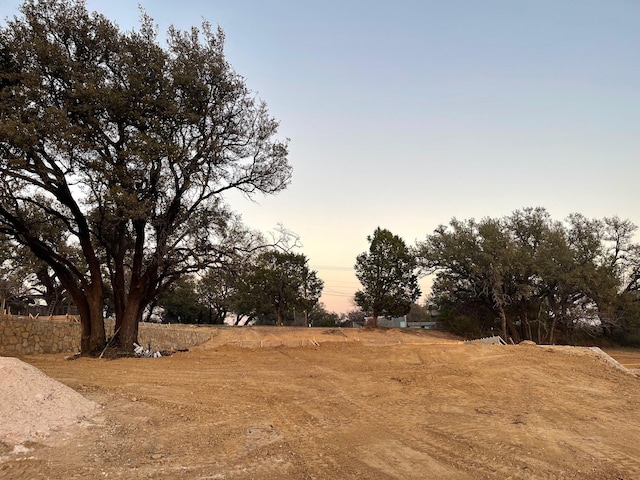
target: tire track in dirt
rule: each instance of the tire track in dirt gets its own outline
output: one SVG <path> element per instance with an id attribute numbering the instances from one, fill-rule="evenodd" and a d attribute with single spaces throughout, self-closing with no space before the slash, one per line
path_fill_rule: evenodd
<path id="1" fill-rule="evenodd" d="M 592 458 L 595 463 L 601 465 L 615 465 L 620 471 L 620 478 L 640 478 L 640 457 L 627 454 L 618 449 L 602 443 L 596 438 L 590 438 L 566 436 L 564 441 L 576 455 L 580 455 L 587 458 Z M 592 448 L 584 448 L 589 445 Z"/>
<path id="2" fill-rule="evenodd" d="M 359 447 L 353 461 L 363 461 L 367 464 L 383 471 L 398 479 L 407 478 L 471 478 L 475 479 L 488 478 L 514 478 L 512 468 L 499 465 L 492 466 L 496 456 L 472 446 L 475 442 L 464 442 L 465 437 L 460 429 L 453 429 L 454 433 L 444 433 L 430 424 L 425 424 L 418 408 L 409 406 L 407 400 L 396 400 L 395 404 L 404 407 L 402 424 L 397 424 L 397 409 L 384 406 L 378 409 L 375 414 L 367 418 L 361 427 L 372 431 L 383 440 L 378 443 Z M 364 412 L 372 409 L 368 398 L 360 399 L 356 396 L 345 394 L 345 399 L 353 404 L 355 409 Z M 403 444 L 386 439 L 394 437 L 403 437 Z M 407 429 L 404 422 L 407 418 L 414 428 Z M 405 471 L 407 465 L 415 465 L 409 471 Z M 474 433 L 465 430 L 465 434 Z M 337 379 L 336 384 L 343 383 Z"/>
<path id="3" fill-rule="evenodd" d="M 371 410 L 370 398 L 367 392 L 347 390 L 347 386 L 353 386 L 353 382 L 334 369 L 318 365 L 307 366 L 327 385 L 326 389 L 341 397 L 344 411 L 344 402 L 351 406 L 349 414 L 353 421 L 349 423 L 349 429 L 341 433 L 356 445 L 352 461 L 355 465 L 363 463 L 368 467 L 391 478 L 443 478 L 475 478 L 513 478 L 513 468 L 491 465 L 496 456 L 475 449 L 472 456 L 468 454 L 472 449 L 469 444 L 443 435 L 436 429 L 421 424 L 420 410 L 415 408 L 411 409 L 407 399 L 394 397 L 391 401 L 395 408 L 389 408 L 390 399 L 385 400 L 386 405 L 377 409 L 375 414 L 367 415 Z M 410 422 L 415 428 L 407 429 L 396 422 L 398 417 L 397 408 L 404 408 L 402 415 L 403 419 L 409 418 Z M 366 431 L 368 437 L 379 437 L 380 441 L 358 447 L 358 437 L 364 437 Z M 324 418 L 318 410 L 307 405 L 300 405 L 304 411 L 317 418 Z M 403 443 L 388 439 L 398 436 L 404 439 Z M 402 379 L 390 378 L 390 380 L 402 383 Z M 279 352 L 283 355 L 290 357 L 287 352 Z"/>
<path id="4" fill-rule="evenodd" d="M 127 478 L 236 480 L 286 478 L 290 480 L 331 479 L 543 479 L 614 480 L 640 478 L 636 458 L 640 458 L 640 381 L 574 349 L 569 353 L 536 347 L 440 344 L 425 337 L 392 333 L 362 332 L 362 342 L 315 342 L 321 345 L 298 347 L 306 336 L 322 339 L 320 331 L 284 331 L 280 340 L 277 329 L 267 330 L 261 344 L 274 343 L 275 347 L 254 349 L 208 344 L 174 356 L 153 360 L 125 359 L 102 361 L 83 359 L 65 363 L 61 357 L 39 357 L 29 360 L 47 373 L 104 404 L 107 418 L 105 427 L 88 432 L 86 438 L 48 450 L 35 448 L 32 459 L 21 460 L 18 478 Z M 225 330 L 229 341 L 242 341 L 242 331 Z M 251 330 L 251 341 L 260 346 L 260 330 Z M 398 340 L 422 341 L 425 345 L 398 344 Z M 278 346 L 293 341 L 296 347 Z"/>
<path id="5" fill-rule="evenodd" d="M 504 412 L 488 412 L 496 414 L 497 418 L 479 425 L 476 418 L 469 424 L 455 410 L 451 415 L 441 412 L 446 420 L 440 425 L 432 423 L 425 424 L 421 408 L 406 408 L 402 411 L 403 425 L 412 424 L 416 427 L 408 430 L 395 422 L 398 416 L 396 408 L 388 408 L 390 402 L 395 407 L 406 407 L 411 400 L 393 395 L 376 409 L 376 414 L 368 418 L 362 427 L 376 432 L 382 437 L 401 436 L 411 447 L 383 442 L 374 447 L 359 449 L 355 460 L 363 460 L 369 465 L 382 471 L 402 473 L 402 469 L 387 467 L 394 464 L 394 459 L 403 458 L 409 463 L 421 465 L 433 474 L 433 478 L 447 478 L 447 472 L 457 472 L 458 479 L 463 471 L 473 478 L 555 478 L 563 478 L 562 471 L 558 472 L 558 467 L 541 460 L 539 449 L 563 450 L 562 446 L 545 443 L 545 434 L 528 425 L 528 413 L 512 413 L 509 418 L 505 418 Z M 350 375 L 343 375 L 337 370 L 314 365 L 315 371 L 321 372 L 324 378 L 343 399 L 351 404 L 355 411 L 371 411 L 371 399 L 356 395 L 351 389 L 348 393 L 343 386 L 349 384 Z M 584 478 L 603 478 L 604 472 L 611 473 L 619 465 L 624 472 L 636 475 L 637 463 L 627 455 L 616 454 L 614 449 L 608 449 L 607 453 L 596 457 L 590 470 L 584 472 Z M 420 389 L 416 378 L 425 371 L 414 367 L 413 371 L 409 370 L 403 378 L 393 377 L 388 378 L 406 388 Z M 510 356 L 501 354 L 482 357 L 482 361 L 494 361 Z M 509 430 L 510 443 L 500 442 L 505 429 Z M 424 473 L 408 477 L 406 472 L 394 478 L 420 478 Z M 415 401 L 416 391 L 406 396 Z M 556 436 L 562 436 L 564 432 L 556 432 Z M 481 445 L 485 440 L 489 448 Z M 374 379 L 368 379 L 367 385 Z M 526 389 L 525 394 L 532 392 Z"/>

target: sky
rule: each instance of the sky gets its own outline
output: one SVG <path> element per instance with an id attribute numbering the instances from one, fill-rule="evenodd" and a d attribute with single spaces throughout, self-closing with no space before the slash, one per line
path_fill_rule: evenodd
<path id="1" fill-rule="evenodd" d="M 321 300 L 330 311 L 345 312 L 354 309 L 353 294 L 361 287 L 353 272 L 356 256 L 368 249 L 367 237 L 378 227 L 386 228 L 413 246 L 449 220 L 506 216 L 524 207 L 545 207 L 556 221 L 576 211 L 592 219 L 617 215 L 640 225 L 640 0 L 424 0 L 420 1 L 336 0 L 311 1 L 297 0 L 181 0 L 139 0 L 140 4 L 155 21 L 162 34 L 171 24 L 185 30 L 206 20 L 225 31 L 227 60 L 280 122 L 279 137 L 290 139 L 291 186 L 276 196 L 248 199 L 232 195 L 227 199 L 248 225 L 268 233 L 280 224 L 300 237 L 301 249 L 326 285 Z M 87 0 L 88 9 L 100 11 L 127 31 L 138 26 L 139 12 L 136 2 L 127 0 Z M 0 0 L 0 18 L 16 15 L 20 0 Z M 424 294 L 428 293 L 429 278 L 420 280 Z"/>

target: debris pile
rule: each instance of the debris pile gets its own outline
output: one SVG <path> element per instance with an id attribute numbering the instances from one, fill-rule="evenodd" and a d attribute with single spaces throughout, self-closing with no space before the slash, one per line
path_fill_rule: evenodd
<path id="1" fill-rule="evenodd" d="M 150 346 L 146 349 L 136 343 L 134 343 L 134 352 L 138 357 L 151 358 L 157 358 L 162 357 L 162 354 L 158 351 L 153 351 Z"/>
<path id="2" fill-rule="evenodd" d="M 502 338 L 501 336 L 494 336 L 490 337 L 486 337 L 478 339 L 470 340 L 465 341 L 465 343 L 477 343 L 491 345 L 506 345 L 506 343 Z"/>

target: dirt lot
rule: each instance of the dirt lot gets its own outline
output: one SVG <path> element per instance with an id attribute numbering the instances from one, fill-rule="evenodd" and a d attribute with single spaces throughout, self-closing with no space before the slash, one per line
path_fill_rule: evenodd
<path id="1" fill-rule="evenodd" d="M 614 367 L 590 350 L 536 346 L 465 345 L 443 334 L 305 329 L 246 328 L 219 330 L 212 342 L 161 359 L 65 360 L 63 355 L 44 355 L 22 359 L 105 407 L 92 425 L 54 433 L 46 443 L 27 443 L 24 453 L 10 453 L 11 445 L 0 446 L 0 479 L 115 479 L 535 479 L 640 479 L 640 378 Z M 640 353 L 629 351 L 609 352 L 628 366 L 640 365 Z"/>

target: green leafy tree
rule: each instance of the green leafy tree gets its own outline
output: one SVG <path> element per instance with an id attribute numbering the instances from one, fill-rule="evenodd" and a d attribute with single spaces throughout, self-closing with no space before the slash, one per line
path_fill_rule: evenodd
<path id="1" fill-rule="evenodd" d="M 546 282 L 550 277 L 554 262 L 568 253 L 563 225 L 552 220 L 548 212 L 542 208 L 526 208 L 515 212 L 503 221 L 512 238 L 514 257 L 512 258 L 510 270 L 514 287 L 510 302 L 512 307 L 509 312 L 518 319 L 513 322 L 521 325 L 519 336 L 531 340 L 535 339 L 540 343 L 549 330 L 549 319 L 546 311 L 547 295 L 551 293 Z"/>
<path id="2" fill-rule="evenodd" d="M 205 24 L 186 32 L 169 28 L 166 47 L 160 46 L 154 21 L 143 13 L 139 30 L 123 32 L 103 15 L 88 12 L 82 0 L 26 0 L 19 15 L 0 28 L 0 229 L 48 264 L 77 306 L 82 324 L 81 351 L 86 354 L 98 351 L 105 344 L 104 313 L 107 289 L 111 288 L 117 335 L 113 343 L 129 351 L 137 338 L 138 324 L 147 305 L 180 277 L 226 261 L 235 252 L 234 240 L 243 229 L 224 200 L 224 193 L 234 189 L 250 196 L 256 193 L 272 194 L 285 188 L 290 179 L 287 142 L 276 139 L 278 124 L 224 58 L 224 33 Z M 32 210 L 63 226 L 72 254 L 40 235 Z"/>
<path id="3" fill-rule="evenodd" d="M 366 318 L 366 314 L 361 310 L 357 309 L 355 310 L 351 310 L 344 314 L 342 320 L 342 325 L 350 328 L 359 325 L 364 325 Z"/>
<path id="4" fill-rule="evenodd" d="M 175 282 L 164 292 L 157 298 L 157 305 L 165 311 L 162 316 L 163 322 L 176 323 L 190 323 L 194 324 L 211 323 L 209 320 L 209 309 L 198 293 L 196 279 L 190 276 L 184 276 Z"/>
<path id="5" fill-rule="evenodd" d="M 276 230 L 270 234 L 273 243 L 267 247 L 261 237 L 255 238 L 251 232 L 245 232 L 244 238 L 237 236 L 233 239 L 235 250 L 233 255 L 228 257 L 226 261 L 209 267 L 203 272 L 196 286 L 197 292 L 202 301 L 208 306 L 210 314 L 210 323 L 222 324 L 232 312 L 236 314 L 235 325 L 239 325 L 243 320 L 246 324 L 254 319 L 258 313 L 265 314 L 256 305 L 252 298 L 242 295 L 249 287 L 245 282 L 253 270 L 257 256 L 267 248 L 271 248 L 278 244 L 278 248 L 287 249 L 298 246 L 298 237 L 280 225 Z"/>
<path id="6" fill-rule="evenodd" d="M 510 282 L 511 274 L 509 270 L 514 254 L 508 233 L 503 222 L 487 218 L 479 222 L 472 219 L 467 221 L 452 220 L 449 227 L 440 225 L 432 235 L 419 248 L 422 266 L 430 272 L 439 272 L 439 280 L 436 289 L 450 289 L 453 296 L 470 299 L 475 298 L 482 298 L 491 303 L 500 321 L 500 329 L 506 339 L 509 326 L 513 330 L 505 311 L 511 300 L 510 291 L 512 286 Z"/>
<path id="7" fill-rule="evenodd" d="M 233 306 L 233 299 L 236 294 L 239 271 L 233 268 L 226 266 L 222 268 L 211 268 L 206 271 L 196 288 L 199 297 L 207 306 L 209 310 L 211 318 L 209 323 L 222 324 L 229 313 L 231 313 Z"/>
<path id="8" fill-rule="evenodd" d="M 610 335 L 613 340 L 621 344 L 639 348 L 640 346 L 640 291 L 624 291 L 617 297 L 615 305 L 613 307 L 612 314 L 614 315 L 616 328 L 612 331 Z"/>
<path id="9" fill-rule="evenodd" d="M 308 314 L 308 325 L 314 327 L 335 327 L 340 325 L 340 317 L 337 313 L 328 311 L 325 306 L 322 302 L 318 302 L 311 310 Z"/>
<path id="10" fill-rule="evenodd" d="M 637 230 L 636 226 L 627 220 L 622 220 L 615 217 L 607 220 L 607 230 L 606 237 L 608 245 L 608 256 L 611 260 L 621 280 L 620 287 L 620 292 L 616 297 L 614 303 L 609 306 L 607 319 L 608 323 L 605 332 L 609 334 L 619 343 L 636 347 L 640 347 L 640 245 L 633 242 L 633 236 Z"/>
<path id="11" fill-rule="evenodd" d="M 571 215 L 564 223 L 553 221 L 543 208 L 526 208 L 504 218 L 460 221 L 454 218 L 448 226 L 440 226 L 417 247 L 420 264 L 427 272 L 436 274 L 432 295 L 445 323 L 458 333 L 481 336 L 497 327 L 505 337 L 517 341 L 522 338 L 535 339 L 540 343 L 554 343 L 560 335 L 566 342 L 580 332 L 594 331 L 596 326 L 612 332 L 617 324 L 628 323 L 628 316 L 621 312 L 631 312 L 633 304 L 628 302 L 629 297 L 617 307 L 621 292 L 634 288 L 636 248 L 631 236 L 635 230 L 633 224 L 613 217 L 602 220 L 592 220 L 578 214 Z"/>
<path id="12" fill-rule="evenodd" d="M 416 273 L 417 263 L 415 255 L 407 246 L 402 238 L 392 234 L 389 230 L 378 227 L 367 239 L 370 244 L 368 251 L 357 256 L 355 267 L 355 273 L 363 288 L 355 293 L 355 303 L 366 312 L 371 314 L 371 318 L 367 326 L 376 328 L 378 317 L 382 315 L 399 316 L 407 314 L 421 293 L 418 284 L 418 278 Z"/>
<path id="13" fill-rule="evenodd" d="M 276 325 L 284 325 L 287 316 L 293 318 L 294 309 L 304 312 L 309 312 L 317 303 L 323 288 L 323 281 L 318 278 L 316 272 L 310 269 L 305 255 L 275 250 L 267 250 L 258 255 L 254 265 L 250 269 L 248 273 L 240 280 L 235 305 L 238 313 L 254 317 L 273 315 Z"/>

